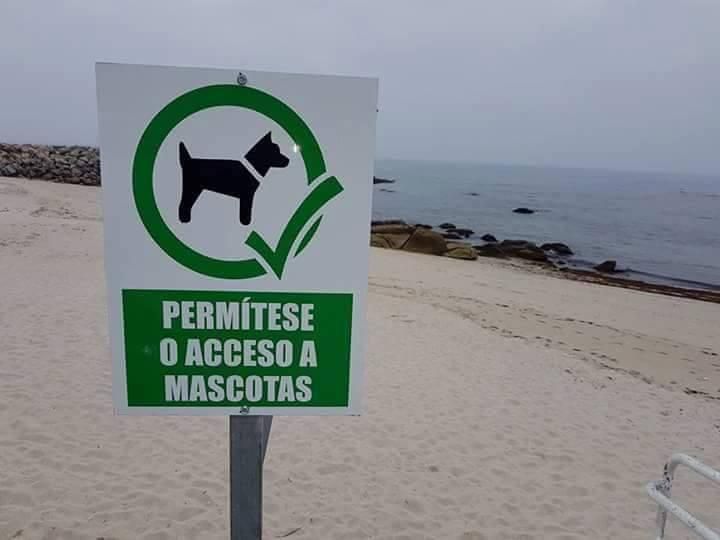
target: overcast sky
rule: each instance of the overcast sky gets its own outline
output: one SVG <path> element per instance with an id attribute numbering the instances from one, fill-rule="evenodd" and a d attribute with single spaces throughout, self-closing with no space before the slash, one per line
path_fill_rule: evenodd
<path id="1" fill-rule="evenodd" d="M 117 0 L 0 0 L 0 142 L 96 143 L 94 61 L 230 67 L 316 73 L 368 75 L 380 77 L 379 157 L 407 158 L 720 173 L 720 0 L 367 0 L 363 1 Z"/>

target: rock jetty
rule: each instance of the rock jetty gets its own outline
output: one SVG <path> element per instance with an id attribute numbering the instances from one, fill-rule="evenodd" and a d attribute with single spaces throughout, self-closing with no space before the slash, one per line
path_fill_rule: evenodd
<path id="1" fill-rule="evenodd" d="M 0 143 L 0 176 L 42 179 L 58 182 L 66 183 L 92 185 L 100 185 L 100 160 L 98 148 L 83 146 L 58 146 Z"/>

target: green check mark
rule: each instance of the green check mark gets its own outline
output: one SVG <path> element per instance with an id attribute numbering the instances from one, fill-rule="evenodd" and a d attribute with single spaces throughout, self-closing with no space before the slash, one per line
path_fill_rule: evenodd
<path id="1" fill-rule="evenodd" d="M 337 195 L 342 192 L 343 188 L 337 178 L 333 176 L 326 179 L 314 188 L 312 192 L 307 196 L 293 214 L 288 222 L 281 235 L 276 248 L 272 249 L 264 239 L 258 233 L 253 231 L 246 240 L 246 244 L 255 251 L 267 264 L 279 279 L 281 278 L 288 258 L 295 242 L 305 226 L 321 208 Z M 315 232 L 317 226 L 315 225 L 306 233 L 306 238 Z"/>

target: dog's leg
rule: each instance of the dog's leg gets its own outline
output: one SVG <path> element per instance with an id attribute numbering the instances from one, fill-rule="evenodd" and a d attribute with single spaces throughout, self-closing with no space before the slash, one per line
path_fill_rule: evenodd
<path id="1" fill-rule="evenodd" d="M 179 214 L 179 220 L 183 223 L 188 223 L 191 219 L 191 211 L 194 204 L 203 190 L 203 188 L 196 185 L 192 185 L 189 183 L 184 183 L 178 212 Z"/>
<path id="2" fill-rule="evenodd" d="M 239 216 L 241 224 L 246 225 L 250 225 L 252 218 L 252 209 L 255 192 L 254 190 L 251 192 L 246 194 L 240 198 L 240 209 Z"/>

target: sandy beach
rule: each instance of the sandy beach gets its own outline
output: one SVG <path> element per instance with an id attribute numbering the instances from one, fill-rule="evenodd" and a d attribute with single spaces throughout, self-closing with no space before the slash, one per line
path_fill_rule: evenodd
<path id="1" fill-rule="evenodd" d="M 687 452 L 710 465 L 720 467 L 720 305 L 561 279 L 526 269 L 517 263 L 489 260 L 469 262 L 373 248 L 369 292 L 369 331 L 364 414 L 360 417 L 276 418 L 266 462 L 265 538 L 330 539 L 642 539 L 653 538 L 655 507 L 643 490 L 646 482 L 660 478 L 664 461 L 674 452 Z M 0 178 L 0 539 L 227 539 L 228 513 L 227 418 L 113 417 L 103 266 L 102 225 L 99 188 Z M 718 527 L 716 488 L 680 470 L 672 497 L 711 525 Z M 695 538 L 671 518 L 668 538 Z"/>

